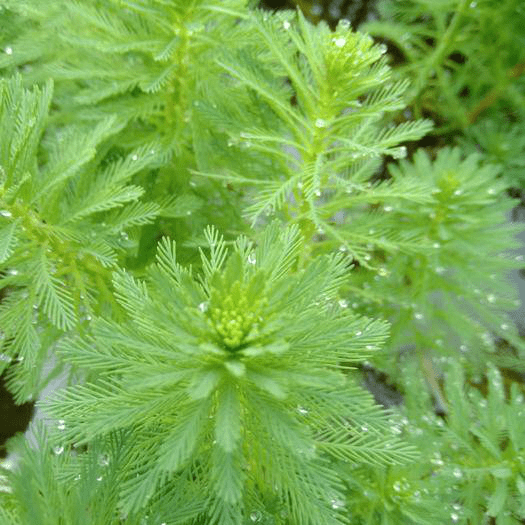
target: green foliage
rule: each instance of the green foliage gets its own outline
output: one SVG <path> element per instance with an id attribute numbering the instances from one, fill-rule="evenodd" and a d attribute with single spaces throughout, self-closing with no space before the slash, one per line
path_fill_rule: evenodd
<path id="1" fill-rule="evenodd" d="M 415 153 L 412 162 L 404 161 L 388 167 L 392 178 L 383 184 L 393 188 L 401 181 L 410 186 L 426 185 L 426 202 L 391 202 L 388 213 L 401 232 L 406 228 L 426 242 L 427 250 L 423 253 L 389 255 L 378 254 L 384 261 L 382 272 L 377 273 L 361 269 L 347 287 L 349 299 L 369 315 L 387 314 L 393 325 L 391 346 L 405 349 L 413 345 L 411 352 L 430 352 L 456 356 L 459 351 L 467 356 L 471 364 L 483 370 L 487 353 L 494 351 L 493 338 L 497 336 L 513 342 L 518 348 L 524 346 L 506 312 L 518 306 L 516 291 L 505 279 L 508 270 L 522 267 L 522 256 L 512 256 L 512 250 L 520 248 L 515 236 L 521 229 L 507 223 L 507 214 L 514 203 L 504 195 L 505 183 L 498 177 L 499 171 L 494 165 L 480 166 L 481 155 L 473 154 L 462 160 L 461 150 L 443 148 L 433 163 L 422 149 Z M 397 358 L 391 351 L 384 359 Z"/>
<path id="2" fill-rule="evenodd" d="M 0 499 L 0 524 L 230 525 L 441 524 L 519 524 L 525 517 L 523 455 L 523 342 L 506 313 L 520 304 L 506 274 L 523 266 L 517 228 L 507 224 L 507 217 L 523 185 L 522 94 L 523 35 L 518 2 L 379 1 L 380 19 L 365 26 L 383 42 L 351 29 L 349 22 L 311 24 L 300 11 L 271 13 L 252 9 L 245 0 L 148 0 L 72 1 L 0 0 L 0 287 L 0 370 L 17 402 L 41 396 L 46 385 L 61 372 L 67 385 L 40 402 L 47 426 L 10 441 L 14 467 L 3 472 Z M 360 383 L 371 367 L 382 371 L 403 402 L 397 409 L 379 407 Z M 397 62 L 385 52 L 400 50 Z M 430 131 L 435 137 L 415 143 Z"/>
<path id="3" fill-rule="evenodd" d="M 474 122 L 480 113 L 497 101 L 523 112 L 523 85 L 525 32 L 522 22 L 525 13 L 523 3 L 519 0 L 510 0 L 503 3 L 492 0 L 441 0 L 437 1 L 419 0 L 388 0 L 379 2 L 380 20 L 364 24 L 363 29 L 392 42 L 403 57 L 399 71 L 401 76 L 409 75 L 414 81 L 411 96 L 415 98 L 414 107 L 417 114 L 429 111 L 438 115 L 448 129 L 463 128 Z"/>
<path id="4" fill-rule="evenodd" d="M 161 487 L 189 477 L 206 488 L 208 522 L 237 523 L 253 509 L 263 512 L 253 494 L 272 486 L 280 505 L 298 523 L 345 523 L 345 518 L 332 510 L 330 501 L 341 497 L 340 484 L 328 467 L 328 458 L 377 463 L 402 461 L 412 453 L 394 438 L 384 440 L 384 414 L 374 406 L 370 396 L 355 386 L 341 371 L 365 357 L 386 338 L 386 325 L 354 316 L 334 302 L 345 271 L 342 257 L 322 257 L 294 276 L 291 271 L 302 247 L 296 228 L 280 232 L 276 223 L 264 231 L 258 248 L 253 247 L 242 237 L 235 242 L 233 253 L 227 254 L 223 240 L 211 229 L 207 233 L 211 254 L 202 261 L 206 270 L 200 282 L 176 262 L 175 245 L 166 239 L 160 242 L 156 264 L 149 269 L 145 283 L 122 271 L 114 275 L 116 297 L 128 313 L 129 322 L 117 323 L 104 319 L 92 321 L 92 338 L 62 340 L 58 351 L 68 361 L 97 373 L 97 380 L 61 391 L 47 407 L 48 413 L 65 421 L 64 437 L 81 441 L 123 430 L 134 430 L 122 495 L 124 510 L 136 510 Z M 365 424 L 371 429 L 365 438 L 355 431 Z"/>
<path id="5" fill-rule="evenodd" d="M 137 153 L 110 160 L 101 143 L 120 129 L 114 118 L 105 119 L 92 128 L 71 126 L 45 136 L 40 150 L 41 136 L 45 128 L 52 95 L 52 85 L 49 81 L 44 87 L 27 90 L 22 87 L 21 78 L 17 76 L 9 80 L 0 80 L 0 141 L 2 145 L 0 153 L 0 239 L 1 267 L 4 271 L 0 286 L 9 291 L 0 308 L 0 322 L 3 332 L 2 351 L 6 357 L 1 364 L 15 358 L 20 364 L 10 370 L 9 380 L 20 401 L 34 394 L 42 387 L 31 369 L 46 358 L 51 342 L 64 331 L 81 327 L 82 321 L 96 311 L 109 306 L 110 292 L 104 284 L 109 275 L 108 268 L 116 264 L 119 252 L 125 252 L 124 237 L 129 227 L 146 223 L 154 219 L 159 207 L 154 203 L 137 201 L 143 192 L 142 188 L 128 183 L 130 178 L 147 165 L 147 161 L 133 160 Z M 39 331 L 36 325 L 45 319 Z"/>

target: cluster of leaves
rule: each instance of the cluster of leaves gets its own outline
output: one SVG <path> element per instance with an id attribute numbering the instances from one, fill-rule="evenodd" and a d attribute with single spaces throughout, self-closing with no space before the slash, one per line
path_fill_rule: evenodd
<path id="1" fill-rule="evenodd" d="M 514 254 L 516 229 L 505 224 L 513 202 L 505 193 L 510 182 L 500 176 L 511 165 L 514 185 L 523 175 L 521 162 L 486 138 L 482 153 L 473 153 L 471 134 L 461 139 L 466 152 L 448 147 L 435 154 L 418 150 L 409 161 L 405 144 L 431 131 L 431 122 L 400 116 L 408 98 L 415 115 L 430 114 L 460 130 L 469 119 L 458 104 L 473 82 L 476 63 L 486 73 L 494 59 L 472 35 L 491 31 L 489 0 L 477 9 L 465 2 L 379 1 L 379 12 L 392 17 L 369 28 L 404 52 L 406 60 L 393 70 L 388 64 L 387 47 L 350 28 L 349 22 L 313 25 L 299 12 L 270 13 L 250 9 L 243 0 L 150 0 L 72 1 L 0 0 L 0 20 L 9 22 L 0 34 L 0 195 L 0 364 L 18 401 L 38 396 L 49 377 L 44 370 L 49 357 L 77 373 L 43 405 L 52 428 L 37 432 L 36 443 L 12 442 L 21 457 L 17 471 L 6 473 L 6 488 L 0 492 L 0 523 L 218 524 L 327 525 L 349 523 L 517 523 L 523 516 L 522 387 L 515 383 L 505 396 L 498 369 L 485 363 L 518 367 L 524 346 L 504 312 L 516 306 L 514 290 L 505 283 L 505 273 L 522 265 Z M 367 360 L 385 371 L 404 393 L 406 406 L 398 412 L 382 410 L 360 386 L 355 367 Z M 501 76 L 487 74 L 467 106 L 473 115 L 487 91 L 499 95 Z M 509 44 L 507 54 L 496 57 L 502 72 L 519 62 L 522 49 Z M 489 373 L 488 399 L 465 382 Z M 516 347 L 504 357 L 493 352 L 502 338 Z M 502 100 L 509 105 L 522 103 L 518 90 Z M 445 416 L 445 422 L 432 415 L 432 396 Z M 500 131 L 517 143 L 521 139 L 509 126 Z M 501 16 L 520 11 L 511 1 Z M 445 391 L 439 381 L 439 370 L 445 371 Z"/>
<path id="2" fill-rule="evenodd" d="M 525 9 L 521 0 L 510 0 L 503 3 L 492 0 L 443 0 L 430 2 L 426 0 L 387 0 L 378 2 L 379 19 L 363 24 L 362 29 L 388 42 L 398 55 L 397 71 L 403 79 L 408 75 L 413 81 L 409 97 L 414 115 L 432 115 L 439 124 L 436 133 L 465 132 L 469 142 L 488 154 L 488 160 L 502 165 L 507 182 L 522 190 L 525 180 L 522 170 L 511 169 L 520 153 L 513 148 L 507 155 L 504 150 L 516 144 L 515 128 L 523 127 L 525 100 L 524 96 L 525 68 L 525 30 L 522 22 L 525 17 Z M 477 127 L 470 129 L 475 122 Z"/>
<path id="3" fill-rule="evenodd" d="M 408 398 L 404 413 L 392 422 L 392 431 L 417 446 L 428 460 L 410 468 L 395 466 L 384 469 L 352 468 L 348 489 L 354 523 L 371 525 L 377 523 L 394 524 L 398 523 L 421 524 L 451 523 L 456 524 L 490 523 L 507 524 L 521 523 L 525 516 L 525 462 L 523 444 L 523 426 L 520 422 L 524 415 L 523 392 L 516 383 L 508 384 L 495 366 L 489 363 L 486 383 L 467 383 L 461 363 L 450 359 L 446 365 L 445 393 L 450 402 L 450 412 L 445 420 L 429 413 L 431 401 L 428 395 Z M 416 379 L 415 384 L 424 390 L 424 382 Z M 367 503 L 363 504 L 363 490 Z"/>
<path id="4" fill-rule="evenodd" d="M 137 160 L 144 148 L 120 158 L 108 156 L 108 146 L 102 147 L 102 142 L 119 131 L 120 127 L 113 118 L 102 119 L 95 127 L 68 126 L 55 133 L 51 132 L 44 138 L 45 150 L 40 150 L 40 140 L 45 128 L 52 95 L 52 83 L 47 83 L 41 88 L 23 89 L 19 75 L 0 82 L 0 117 L 1 151 L 0 180 L 0 262 L 3 272 L 0 286 L 7 291 L 0 308 L 2 368 L 15 359 L 20 363 L 16 368 L 17 373 L 9 376 L 11 388 L 21 402 L 37 393 L 43 387 L 33 368 L 41 368 L 54 340 L 65 330 L 81 329 L 81 324 L 95 312 L 109 307 L 114 300 L 108 287 L 109 268 L 116 263 L 125 242 L 127 228 L 150 222 L 160 207 L 152 202 L 140 202 L 143 189 L 129 182 L 131 177 L 147 165 L 147 156 Z"/>

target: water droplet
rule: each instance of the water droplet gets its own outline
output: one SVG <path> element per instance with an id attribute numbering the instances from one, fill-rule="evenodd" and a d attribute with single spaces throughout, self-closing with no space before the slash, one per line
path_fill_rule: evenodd
<path id="1" fill-rule="evenodd" d="M 325 128 L 326 126 L 327 125 L 325 120 L 320 118 L 317 118 L 315 122 L 315 126 L 318 128 Z"/>
<path id="2" fill-rule="evenodd" d="M 487 301 L 490 303 L 494 303 L 496 300 L 496 298 L 494 294 L 491 294 L 487 295 Z"/>
<path id="3" fill-rule="evenodd" d="M 393 207 L 391 206 L 384 206 L 384 208 L 383 208 L 385 212 L 389 212 L 393 211 Z"/>
<path id="4" fill-rule="evenodd" d="M 439 452 L 435 452 L 433 458 L 430 460 L 432 464 L 433 464 L 437 466 L 443 466 L 444 463 Z"/>
<path id="5" fill-rule="evenodd" d="M 110 462 L 109 458 L 107 454 L 102 454 L 99 456 L 98 463 L 99 465 L 103 467 L 104 467 L 108 466 Z"/>
<path id="6" fill-rule="evenodd" d="M 362 331 L 356 331 L 355 334 L 356 336 L 360 336 L 362 335 Z"/>
<path id="7" fill-rule="evenodd" d="M 506 323 L 502 323 L 500 326 L 502 330 L 506 330 L 509 329 L 509 325 Z"/>
<path id="8" fill-rule="evenodd" d="M 334 509 L 339 509 L 343 507 L 344 507 L 345 503 L 344 501 L 338 498 L 335 498 L 331 500 L 331 507 Z"/>
<path id="9" fill-rule="evenodd" d="M 250 519 L 252 522 L 256 522 L 260 521 L 261 517 L 261 513 L 258 511 L 254 511 L 250 513 Z"/>
<path id="10" fill-rule="evenodd" d="M 103 477 L 102 476 L 98 476 L 96 479 L 96 481 L 100 481 L 98 482 L 102 481 Z"/>
<path id="11" fill-rule="evenodd" d="M 515 257 L 515 260 L 518 261 L 524 261 L 525 259 L 525 257 L 523 255 L 519 255 Z"/>
<path id="12" fill-rule="evenodd" d="M 423 314 L 418 312 L 414 314 L 415 319 L 420 320 L 421 320 L 425 317 L 424 316 Z"/>
<path id="13" fill-rule="evenodd" d="M 389 274 L 388 270 L 386 268 L 382 267 L 378 269 L 378 272 L 379 276 L 384 277 L 388 276 Z"/>
<path id="14" fill-rule="evenodd" d="M 247 262 L 252 265 L 255 265 L 256 263 L 256 257 L 254 253 L 250 253 L 248 256 Z"/>
<path id="15" fill-rule="evenodd" d="M 57 429 L 60 430 L 65 430 L 66 426 L 65 424 L 65 420 L 61 419 L 59 419 L 57 423 Z"/>
<path id="16" fill-rule="evenodd" d="M 79 474 L 76 476 L 75 476 L 74 480 L 77 481 L 79 481 L 81 479 L 81 475 Z"/>
<path id="17" fill-rule="evenodd" d="M 404 146 L 400 146 L 402 147 L 397 148 L 392 154 L 393 157 L 397 159 L 401 159 L 406 157 L 407 155 L 407 148 Z"/>
<path id="18" fill-rule="evenodd" d="M 461 346 L 460 344 L 460 351 L 465 352 L 469 349 L 468 348 L 466 345 L 462 344 Z"/>
<path id="19" fill-rule="evenodd" d="M 286 31 L 287 30 L 291 27 L 291 25 L 289 21 L 284 21 L 283 23 L 283 27 Z"/>
<path id="20" fill-rule="evenodd" d="M 14 276 L 18 275 L 19 271 L 15 269 L 11 269 L 6 272 L 10 275 Z"/>
<path id="21" fill-rule="evenodd" d="M 463 192 L 463 191 L 459 189 L 454 191 L 454 195 L 458 196 L 462 194 Z"/>
<path id="22" fill-rule="evenodd" d="M 307 415 L 309 413 L 308 409 L 305 408 L 301 406 L 299 406 L 298 405 L 297 410 L 301 415 Z"/>
<path id="23" fill-rule="evenodd" d="M 477 1 L 472 1 L 469 5 L 472 9 L 476 8 L 477 4 Z"/>
<path id="24" fill-rule="evenodd" d="M 395 483 L 394 481 L 393 487 L 396 492 L 400 492 L 401 488 L 401 484 L 400 481 L 396 481 Z"/>
<path id="25" fill-rule="evenodd" d="M 341 308 L 347 308 L 348 306 L 348 302 L 346 300 L 342 299 L 341 301 L 340 299 L 338 303 Z"/>
<path id="26" fill-rule="evenodd" d="M 461 470 L 459 468 L 455 468 L 453 471 L 453 476 L 458 479 L 462 478 L 463 474 Z"/>
<path id="27" fill-rule="evenodd" d="M 208 307 L 208 303 L 206 302 L 202 302 L 198 305 L 198 309 L 203 313 L 207 311 Z"/>
<path id="28" fill-rule="evenodd" d="M 453 523 L 457 523 L 459 520 L 459 515 L 457 513 L 453 512 L 450 516 Z"/>
<path id="29" fill-rule="evenodd" d="M 350 20 L 346 19 L 341 19 L 339 22 L 339 27 L 340 27 L 345 30 L 346 30 L 350 29 L 351 25 L 351 24 Z"/>
<path id="30" fill-rule="evenodd" d="M 489 188 L 487 191 L 488 194 L 491 195 L 492 195 L 496 194 L 496 190 L 493 188 Z"/>
<path id="31" fill-rule="evenodd" d="M 445 268 L 439 266 L 435 268 L 435 272 L 438 274 L 442 274 L 445 273 Z"/>
<path id="32" fill-rule="evenodd" d="M 8 46 L 4 49 L 5 54 L 10 55 L 14 54 L 13 53 L 13 51 L 12 47 Z"/>
<path id="33" fill-rule="evenodd" d="M 6 210 L 0 210 L 0 216 L 8 218 L 12 217 L 12 213 L 10 211 Z"/>
<path id="34" fill-rule="evenodd" d="M 53 449 L 53 451 L 55 455 L 59 455 L 63 453 L 64 449 L 64 447 L 62 446 L 54 446 Z"/>
<path id="35" fill-rule="evenodd" d="M 334 38 L 333 41 L 336 46 L 340 48 L 344 47 L 346 43 L 346 39 L 342 37 L 338 38 Z"/>
<path id="36" fill-rule="evenodd" d="M 436 242 L 434 243 L 433 244 L 433 248 L 437 249 L 440 248 L 441 244 L 440 246 L 440 243 Z"/>
<path id="37" fill-rule="evenodd" d="M 132 160 L 135 161 L 139 160 L 138 159 L 138 155 L 136 154 L 135 154 L 132 156 Z"/>

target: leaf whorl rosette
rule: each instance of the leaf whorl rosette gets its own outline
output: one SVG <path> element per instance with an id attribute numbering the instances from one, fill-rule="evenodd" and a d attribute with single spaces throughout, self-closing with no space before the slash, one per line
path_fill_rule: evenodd
<path id="1" fill-rule="evenodd" d="M 261 508 L 261 497 L 277 497 L 282 508 L 300 523 L 345 523 L 344 516 L 332 508 L 330 501 L 343 498 L 339 480 L 328 466 L 328 457 L 346 461 L 397 462 L 410 453 L 397 441 L 384 437 L 385 414 L 374 406 L 370 396 L 351 382 L 344 370 L 362 359 L 387 337 L 386 324 L 357 317 L 337 303 L 337 291 L 348 269 L 340 256 L 319 257 L 303 269 L 296 269 L 301 244 L 297 228 L 267 227 L 255 248 L 244 237 L 237 240 L 230 255 L 223 240 L 210 228 L 206 233 L 210 248 L 209 258 L 202 254 L 203 272 L 198 280 L 176 262 L 175 244 L 165 239 L 160 242 L 156 263 L 148 271 L 146 281 L 139 281 L 124 271 L 114 274 L 115 295 L 130 317 L 124 324 L 102 319 L 95 321 L 91 339 L 71 339 L 62 344 L 60 351 L 69 361 L 99 373 L 95 381 L 63 390 L 48 406 L 49 411 L 67 422 L 66 436 L 85 440 L 125 428 L 129 433 L 129 476 L 124 476 L 122 494 L 128 511 L 144 504 L 162 485 L 184 493 L 190 480 L 203 486 L 210 523 L 242 523 L 251 507 Z"/>

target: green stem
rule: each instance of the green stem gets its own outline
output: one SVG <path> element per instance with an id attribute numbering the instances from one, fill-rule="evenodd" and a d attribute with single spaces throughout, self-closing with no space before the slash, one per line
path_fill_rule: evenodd
<path id="1" fill-rule="evenodd" d="M 416 91 L 413 97 L 416 102 L 416 106 L 419 114 L 419 99 L 423 90 L 427 84 L 427 80 L 432 70 L 435 70 L 438 65 L 442 62 L 444 58 L 448 53 L 450 46 L 453 42 L 459 29 L 459 23 L 468 5 L 470 0 L 459 0 L 457 9 L 443 37 L 422 69 L 417 82 Z"/>

